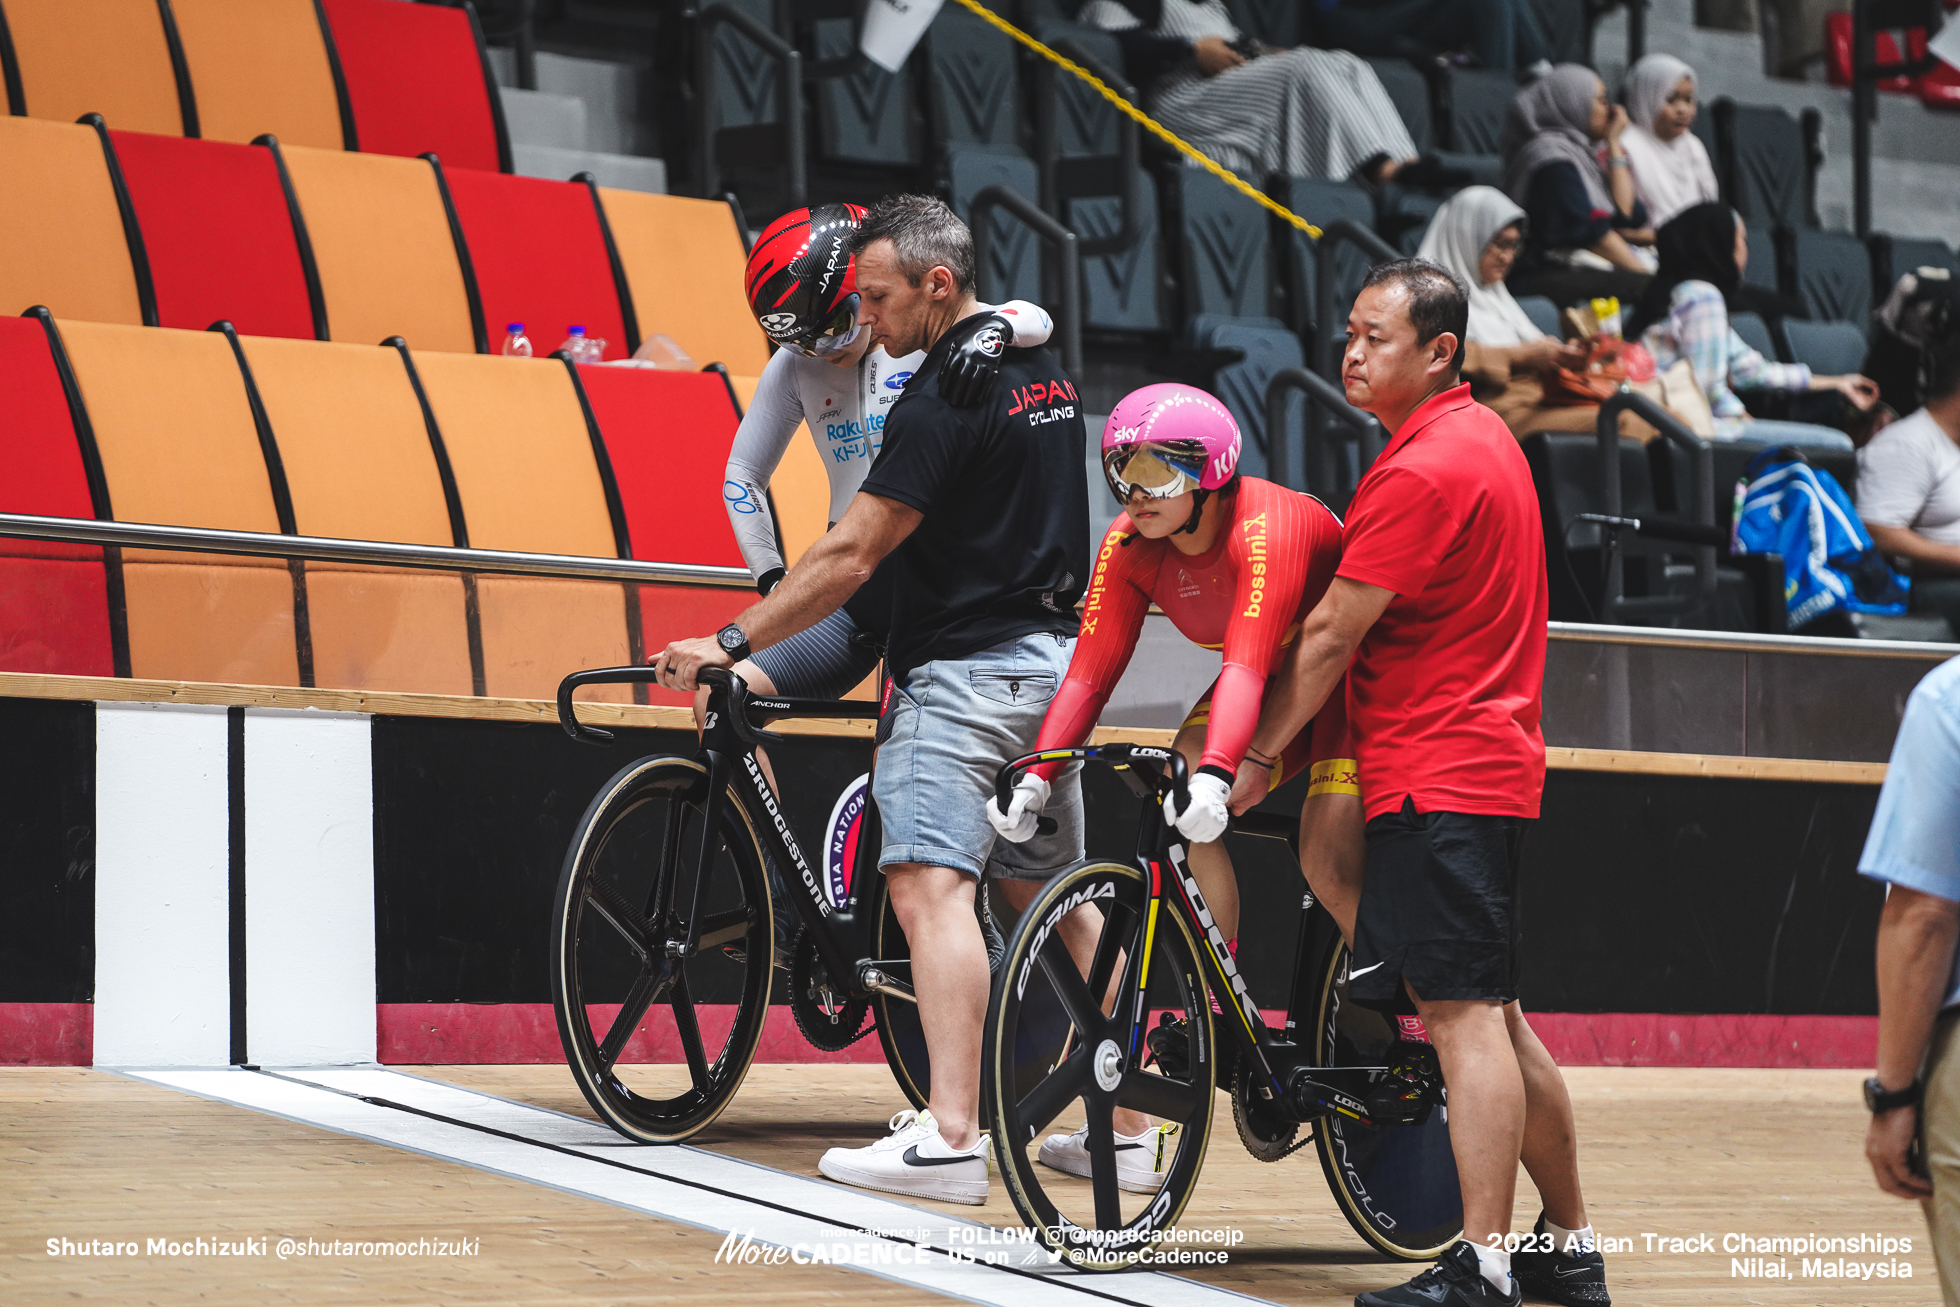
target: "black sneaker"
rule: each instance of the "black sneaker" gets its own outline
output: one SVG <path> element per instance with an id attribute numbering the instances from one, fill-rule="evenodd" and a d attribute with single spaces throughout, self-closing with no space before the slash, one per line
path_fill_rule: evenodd
<path id="1" fill-rule="evenodd" d="M 1496 1289 L 1482 1273 L 1475 1248 L 1467 1241 L 1460 1241 L 1450 1247 L 1434 1266 L 1401 1285 L 1385 1290 L 1360 1294 L 1354 1299 L 1355 1307 L 1517 1307 L 1522 1302 L 1514 1275 L 1512 1291 L 1507 1295 Z"/>
<path id="2" fill-rule="evenodd" d="M 1535 1297 L 1543 1298 L 1572 1307 L 1610 1307 L 1611 1300 L 1605 1281 L 1602 1255 L 1596 1250 L 1570 1254 L 1562 1252 L 1518 1251 L 1512 1255 L 1513 1277 Z M 1542 1211 L 1534 1228 L 1534 1235 L 1544 1235 L 1545 1218 Z"/>

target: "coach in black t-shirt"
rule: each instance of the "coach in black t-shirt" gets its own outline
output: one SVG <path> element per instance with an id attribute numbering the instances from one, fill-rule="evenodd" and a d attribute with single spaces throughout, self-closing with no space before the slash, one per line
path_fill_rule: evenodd
<path id="1" fill-rule="evenodd" d="M 1089 562 L 1084 426 L 1075 389 L 1045 349 L 1014 349 L 1008 319 L 976 308 L 971 232 L 939 199 L 896 195 L 873 206 L 854 237 L 860 325 L 894 356 L 930 350 L 886 420 L 882 450 L 844 516 L 763 600 L 714 638 L 677 642 L 653 660 L 669 688 L 690 690 L 700 667 L 723 666 L 812 625 L 836 609 L 888 554 L 897 553 L 887 663 L 896 688 L 882 728 L 873 785 L 884 833 L 880 862 L 911 951 L 914 988 L 932 1065 L 930 1111 L 900 1114 L 893 1134 L 864 1149 L 830 1149 L 819 1168 L 833 1179 L 890 1192 L 978 1204 L 987 1200 L 987 1142 L 978 1125 L 979 1060 L 989 981 L 987 952 L 973 909 L 980 876 L 990 873 L 1018 907 L 1053 873 L 1083 856 L 1079 786 L 1072 770 L 1060 774 L 1045 810 L 1059 828 L 1020 844 L 999 842 L 984 813 L 999 766 L 1032 749 L 1049 702 L 1067 673 Z M 995 359 L 1000 373 L 968 408 L 945 399 Z M 1069 921 L 1065 936 L 1089 925 Z"/>

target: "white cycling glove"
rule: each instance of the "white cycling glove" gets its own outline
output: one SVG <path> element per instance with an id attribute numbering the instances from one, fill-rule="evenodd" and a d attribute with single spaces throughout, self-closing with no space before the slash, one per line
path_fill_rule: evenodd
<path id="1" fill-rule="evenodd" d="M 996 798 L 990 796 L 985 803 L 986 816 L 998 834 L 1012 843 L 1022 843 L 1033 837 L 1037 829 L 1037 820 L 1050 796 L 1050 783 L 1032 774 L 1024 774 L 1016 784 L 1007 810 L 1003 813 Z"/>
<path id="2" fill-rule="evenodd" d="M 1174 794 L 1165 796 L 1163 811 L 1167 822 L 1194 844 L 1216 841 L 1226 830 L 1229 820 L 1227 804 L 1231 788 L 1224 780 L 1206 771 L 1199 771 L 1188 778 L 1189 802 L 1182 810 L 1178 808 Z"/>

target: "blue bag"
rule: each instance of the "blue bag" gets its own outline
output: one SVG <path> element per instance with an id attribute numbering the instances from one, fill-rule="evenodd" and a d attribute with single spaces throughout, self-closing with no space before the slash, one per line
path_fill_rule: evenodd
<path id="1" fill-rule="evenodd" d="M 1904 614 L 1910 581 L 1894 572 L 1874 546 L 1845 491 L 1828 471 L 1815 470 L 1791 447 L 1768 449 L 1752 458 L 1735 489 L 1732 553 L 1778 554 L 1783 558 L 1789 627 L 1794 630 L 1834 610 L 1889 615 Z"/>

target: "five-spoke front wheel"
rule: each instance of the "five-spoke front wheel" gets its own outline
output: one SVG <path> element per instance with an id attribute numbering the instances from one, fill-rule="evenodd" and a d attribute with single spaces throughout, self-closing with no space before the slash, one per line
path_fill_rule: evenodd
<path id="1" fill-rule="evenodd" d="M 560 877 L 552 930 L 552 982 L 556 1018 L 567 1060 L 585 1097 L 600 1117 L 628 1138 L 655 1144 L 686 1140 L 714 1120 L 736 1092 L 754 1055 L 766 1017 L 772 961 L 772 917 L 760 849 L 732 792 L 724 794 L 715 830 L 706 831 L 707 773 L 691 759 L 662 757 L 637 760 L 616 774 L 591 802 L 572 842 Z"/>
<path id="2" fill-rule="evenodd" d="M 1151 929 L 1144 874 L 1133 866 L 1099 862 L 1057 875 L 1027 906 L 1010 939 L 988 1012 L 983 1049 L 983 1090 L 993 1108 L 995 1153 L 1016 1210 L 1044 1245 L 1083 1270 L 1116 1270 L 1136 1263 L 1179 1218 L 1195 1187 L 1210 1129 L 1215 1066 L 1209 1005 L 1199 971 L 1195 943 L 1180 915 L 1161 908 Z M 1148 1150 L 1160 1176 L 1141 1182 L 1132 1158 L 1119 1185 L 1118 1108 L 1146 1114 L 1161 1131 Z M 1189 1046 L 1181 1067 L 1143 1066 L 1149 1056 L 1141 1036 L 1166 1013 L 1184 1024 Z M 1087 1128 L 1074 1152 L 1086 1156 L 1086 1179 L 1040 1160 L 1045 1139 Z"/>

